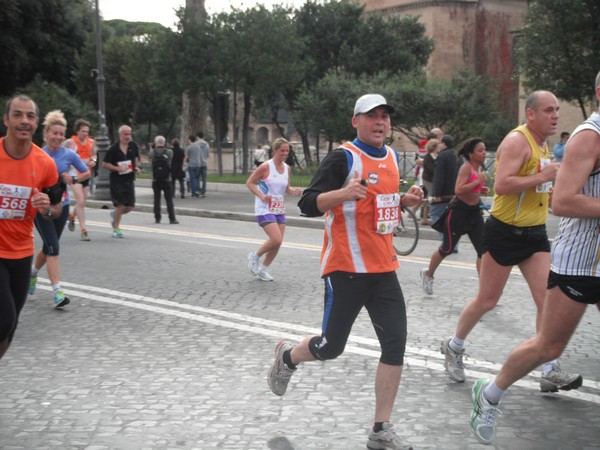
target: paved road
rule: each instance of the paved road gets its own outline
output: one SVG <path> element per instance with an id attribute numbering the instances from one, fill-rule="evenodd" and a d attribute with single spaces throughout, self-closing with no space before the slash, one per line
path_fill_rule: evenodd
<path id="1" fill-rule="evenodd" d="M 276 282 L 263 284 L 246 274 L 246 255 L 265 238 L 256 223 L 181 215 L 181 225 L 155 224 L 152 214 L 134 211 L 123 220 L 124 240 L 111 239 L 108 211 L 90 207 L 88 214 L 91 242 L 79 242 L 77 233 L 64 232 L 61 248 L 62 281 L 73 303 L 60 312 L 52 308 L 49 282 L 42 278 L 38 291 L 27 301 L 13 345 L 0 364 L 0 449 L 266 449 L 364 449 L 367 428 L 372 419 L 373 381 L 379 349 L 367 316 L 360 314 L 345 354 L 333 362 L 305 364 L 292 379 L 288 393 L 281 399 L 270 393 L 265 381 L 275 343 L 283 337 L 296 341 L 305 335 L 319 332 L 323 286 L 317 275 L 322 230 L 288 226 L 285 245 L 271 270 Z M 407 303 L 409 330 L 406 366 L 393 417 L 403 437 L 418 449 L 472 449 L 483 448 L 469 435 L 468 420 L 471 386 L 476 377 L 494 375 L 510 349 L 534 332 L 534 308 L 524 281 L 517 271 L 511 277 L 500 306 L 485 317 L 469 338 L 466 384 L 453 384 L 443 372 L 439 341 L 452 333 L 458 313 L 475 291 L 477 283 L 473 252 L 466 243 L 440 269 L 433 297 L 422 294 L 418 274 L 438 242 L 422 240 L 414 254 L 402 259 L 399 273 Z M 563 367 L 584 374 L 584 387 L 579 391 L 557 394 L 540 394 L 536 375 L 527 378 L 508 394 L 498 432 L 497 449 L 600 449 L 600 314 L 590 308 L 563 357 Z M 218 193 L 205 198 L 179 201 L 207 205 Z M 137 195 L 141 203 L 146 195 L 141 187 Z M 223 210 L 232 209 L 223 195 Z"/>

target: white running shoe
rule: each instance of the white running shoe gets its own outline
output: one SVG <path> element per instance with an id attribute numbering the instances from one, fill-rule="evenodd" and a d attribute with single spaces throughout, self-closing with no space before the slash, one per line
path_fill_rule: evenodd
<path id="1" fill-rule="evenodd" d="M 262 281 L 269 282 L 274 280 L 272 276 L 268 273 L 264 267 L 260 269 L 257 275 L 256 275 L 258 279 Z"/>
<path id="2" fill-rule="evenodd" d="M 396 433 L 392 424 L 384 421 L 382 430 L 378 432 L 370 431 L 367 443 L 367 448 L 373 450 L 382 450 L 386 449 L 397 450 L 413 450 L 412 446 L 403 445 L 400 440 L 400 439 Z"/>
<path id="3" fill-rule="evenodd" d="M 464 348 L 462 352 L 457 352 L 453 350 L 449 347 L 449 343 L 452 338 L 449 338 L 441 342 L 441 353 L 445 355 L 444 367 L 445 367 L 447 375 L 454 381 L 460 383 L 465 382 L 465 375 L 464 370 L 463 359 Z"/>
<path id="4" fill-rule="evenodd" d="M 248 271 L 251 275 L 256 276 L 259 274 L 260 268 L 260 258 L 253 252 L 252 252 L 248 254 Z"/>
<path id="5" fill-rule="evenodd" d="M 470 418 L 470 422 L 471 430 L 476 439 L 481 443 L 487 445 L 491 444 L 494 440 L 496 429 L 496 418 L 502 414 L 497 405 L 492 404 L 486 400 L 483 394 L 485 387 L 488 383 L 488 379 L 479 379 L 474 385 L 472 391 L 472 408 Z"/>
<path id="6" fill-rule="evenodd" d="M 289 341 L 283 340 L 277 344 L 275 351 L 275 359 L 268 373 L 267 380 L 269 386 L 273 393 L 279 396 L 283 396 L 287 389 L 288 384 L 292 375 L 298 369 L 290 369 L 283 361 L 283 356 L 285 352 L 290 350 L 294 347 Z"/>
<path id="7" fill-rule="evenodd" d="M 557 392 L 560 390 L 567 390 L 577 389 L 582 386 L 583 382 L 582 376 L 578 374 L 572 374 L 562 371 L 558 362 L 552 363 L 552 370 L 546 375 L 542 374 L 540 381 L 540 388 L 542 392 Z"/>
<path id="8" fill-rule="evenodd" d="M 432 295 L 433 293 L 433 285 L 434 279 L 428 275 L 428 270 L 424 268 L 420 270 L 420 274 L 422 281 L 422 285 L 423 289 L 427 294 Z"/>

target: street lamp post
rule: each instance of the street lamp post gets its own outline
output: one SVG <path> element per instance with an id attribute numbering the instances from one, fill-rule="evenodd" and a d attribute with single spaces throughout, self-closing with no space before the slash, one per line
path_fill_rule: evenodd
<path id="1" fill-rule="evenodd" d="M 106 123 L 105 100 L 105 93 L 104 89 L 105 81 L 103 70 L 102 41 L 100 22 L 99 0 L 95 0 L 96 18 L 96 49 L 97 67 L 96 78 L 98 94 L 99 132 L 96 142 L 97 152 L 98 175 L 95 185 L 94 198 L 98 200 L 110 200 L 109 177 L 108 171 L 101 166 L 110 145 Z"/>

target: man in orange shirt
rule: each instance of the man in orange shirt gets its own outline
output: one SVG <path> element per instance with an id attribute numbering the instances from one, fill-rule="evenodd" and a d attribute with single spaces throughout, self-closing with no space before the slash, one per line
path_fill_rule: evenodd
<path id="1" fill-rule="evenodd" d="M 343 352 L 352 326 L 363 306 L 367 309 L 381 345 L 381 354 L 375 380 L 375 414 L 373 428 L 368 437 L 367 447 L 373 449 L 404 449 L 389 420 L 401 378 L 406 340 L 406 313 L 403 295 L 395 271 L 399 266 L 393 246 L 393 232 L 398 220 L 400 206 L 410 207 L 419 204 L 423 198 L 423 191 L 417 186 L 412 186 L 405 196 L 398 194 L 399 174 L 396 152 L 384 144 L 391 126 L 390 115 L 394 110 L 381 95 L 368 94 L 357 99 L 351 124 L 357 131 L 357 138 L 327 155 L 299 202 L 299 207 L 305 215 L 314 217 L 326 214 L 326 232 L 321 258 L 321 273 L 325 283 L 325 312 L 321 335 L 305 337 L 296 347 L 287 341 L 281 341 L 275 348 L 275 360 L 268 376 L 268 383 L 273 393 L 280 396 L 285 393 L 288 383 L 298 364 L 308 361 L 334 359 Z"/>
<path id="2" fill-rule="evenodd" d="M 39 122 L 39 114 L 37 106 L 31 98 L 25 95 L 16 95 L 7 102 L 3 120 L 7 130 L 6 136 L 0 139 L 0 359 L 5 354 L 14 336 L 20 313 L 26 300 L 34 251 L 33 228 L 34 217 L 38 211 L 48 220 L 58 217 L 62 208 L 61 201 L 63 191 L 54 160 L 31 141 Z"/>

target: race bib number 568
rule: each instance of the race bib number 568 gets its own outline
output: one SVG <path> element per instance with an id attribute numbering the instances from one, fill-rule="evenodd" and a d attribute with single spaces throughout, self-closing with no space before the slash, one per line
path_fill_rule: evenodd
<path id="1" fill-rule="evenodd" d="M 20 186 L 5 184 L 0 184 L 0 220 L 22 220 L 25 218 L 29 200 L 32 191 L 31 187 Z"/>

